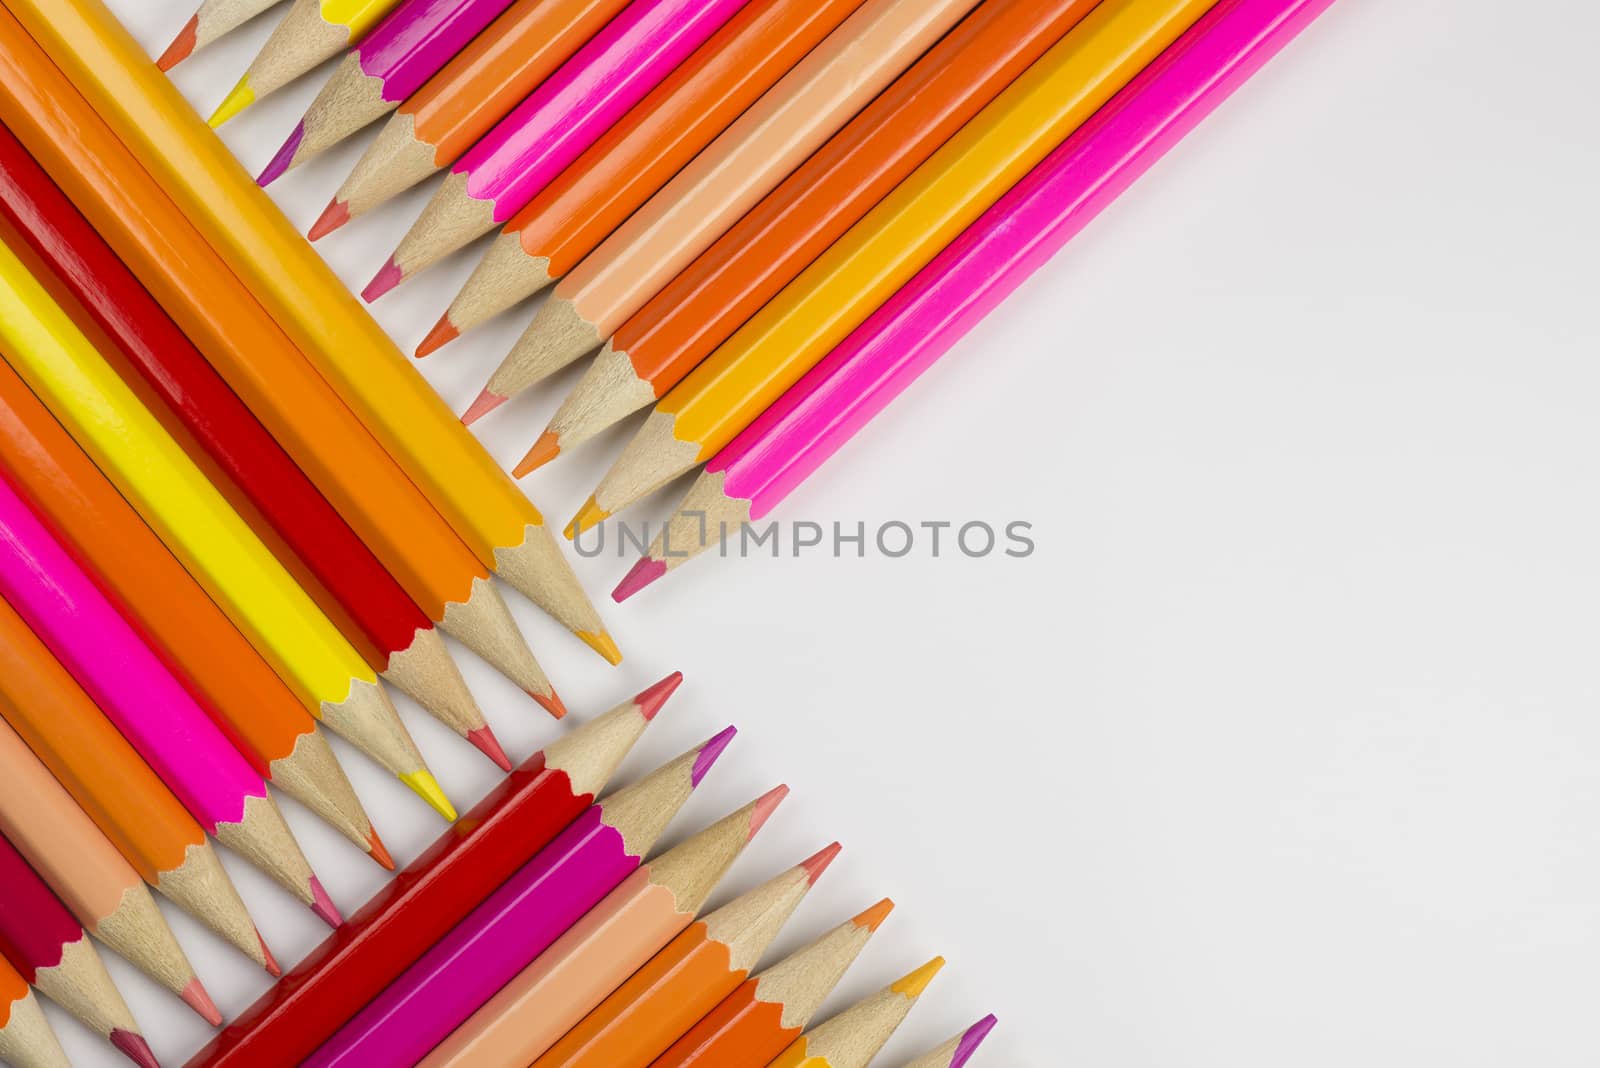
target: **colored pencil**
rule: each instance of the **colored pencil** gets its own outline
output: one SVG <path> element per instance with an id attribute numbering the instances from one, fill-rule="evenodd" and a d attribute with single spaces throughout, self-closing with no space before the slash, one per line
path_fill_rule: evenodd
<path id="1" fill-rule="evenodd" d="M 393 865 L 329 745 L 305 710 L 8 365 L 0 360 L 0 472 L 96 579 L 102 591 L 141 633 L 257 772 L 297 798 L 390 869 Z"/>
<path id="2" fill-rule="evenodd" d="M 457 163 L 396 250 L 361 295 L 370 303 L 409 277 L 508 220 L 713 35 L 748 0 L 634 0 L 629 6 L 478 142 Z"/>
<path id="3" fill-rule="evenodd" d="M 743 981 L 840 849 L 836 842 L 808 860 L 683 929 L 646 961 L 626 960 L 637 967 L 604 972 L 592 965 L 590 974 L 602 974 L 616 989 L 533 1063 L 538 1068 L 585 1065 L 595 1068 L 644 1068 Z"/>
<path id="4" fill-rule="evenodd" d="M 1089 15 L 672 390 L 666 394 L 569 527 L 569 535 L 588 528 L 710 458 L 833 348 L 1205 12 L 1216 0 L 1104 0 Z"/>
<path id="5" fill-rule="evenodd" d="M 259 100 L 292 81 L 363 38 L 400 0 L 296 0 L 239 80 L 207 121 L 213 127 L 218 127 Z"/>
<path id="6" fill-rule="evenodd" d="M 20 227 L 34 253 L 68 295 L 52 294 L 82 328 L 85 312 L 112 344 L 95 346 L 132 390 L 147 392 L 146 405 L 199 466 L 215 465 L 210 479 L 242 516 L 255 515 L 257 530 L 374 671 L 393 684 L 508 770 L 510 765 L 431 622 L 339 516 L 16 140 L 6 133 L 0 137 L 0 208 Z M 50 278 L 35 269 L 34 274 L 50 289 Z"/>
<path id="7" fill-rule="evenodd" d="M 654 1061 L 651 1068 L 743 1068 L 747 1065 L 765 1065 L 798 1038 L 895 905 L 886 898 L 814 942 L 741 984 Z"/>
<path id="8" fill-rule="evenodd" d="M 497 889 L 305 1062 L 305 1068 L 327 1068 L 331 1066 L 412 1065 L 634 871 L 733 735 L 731 728 L 636 784 L 599 801 Z M 747 827 L 760 824 L 754 808 L 741 811 Z"/>
<path id="9" fill-rule="evenodd" d="M 522 476 L 664 394 L 910 174 L 1097 5 L 1098 0 L 987 0 L 617 330 L 515 471 Z"/>
<path id="10" fill-rule="evenodd" d="M 143 1068 L 159 1068 L 156 1060 L 88 936 L 7 839 L 0 837 L 0 940 L 0 953 L 35 987 Z"/>
<path id="11" fill-rule="evenodd" d="M 622 10 L 629 0 L 517 0 L 511 7 L 407 100 L 381 130 L 307 235 L 315 241 L 385 202 L 455 161 Z"/>
<path id="12" fill-rule="evenodd" d="M 621 600 L 719 541 L 723 531 L 766 516 L 916 378 L 942 356 L 1328 6 L 1330 0 L 1223 0 L 1098 114 L 1033 171 L 708 464 L 673 520 L 615 591 Z"/>
<path id="13" fill-rule="evenodd" d="M 42 524 L 8 483 L 0 480 L 0 595 L 5 597 L 208 833 L 256 864 L 335 927 L 342 920 L 306 860 L 262 780 Z M 0 295 L 0 317 L 10 313 Z"/>
<path id="14" fill-rule="evenodd" d="M 18 972 L 4 957 L 0 955 L 0 1058 L 17 1068 L 72 1068 L 55 1034 L 31 989 Z"/>
<path id="15" fill-rule="evenodd" d="M 280 675 L 296 671 L 303 687 L 322 698 L 322 719 L 397 775 L 442 814 L 453 820 L 454 813 L 372 671 L 180 448 L 92 348 L 90 344 L 8 249 L 0 246 L 0 335 L 8 342 L 5 357 L 185 565 L 216 599 L 228 598 L 236 624 L 253 626 L 263 655 L 278 656 Z"/>
<path id="16" fill-rule="evenodd" d="M 10 727 L 0 721 L 0 830 L 85 930 L 174 993 L 214 1027 L 222 1022 L 220 1014 L 139 876 Z"/>
<path id="17" fill-rule="evenodd" d="M 197 51 L 242 25 L 277 4 L 280 0 L 203 0 L 197 11 L 184 25 L 156 62 L 159 70 L 168 71 Z"/>
<path id="18" fill-rule="evenodd" d="M 471 811 L 317 947 L 284 979 L 239 1016 L 189 1062 L 188 1068 L 273 1068 L 300 1063 L 511 876 L 586 811 L 681 681 L 676 673 L 570 733 L 518 767 Z"/>
<path id="19" fill-rule="evenodd" d="M 369 35 L 343 58 L 304 116 L 257 179 L 263 187 L 395 109 L 511 5 L 509 0 L 403 0 Z"/>
<path id="20" fill-rule="evenodd" d="M 904 1068 L 964 1068 L 998 1022 L 993 1014 L 987 1016 L 959 1035 L 953 1037 L 942 1045 L 904 1066 Z"/>
<path id="21" fill-rule="evenodd" d="M 430 618 L 559 716 L 563 709 L 484 567 L 164 193 L 8 12 L 0 9 L 0 44 L 9 62 L 0 64 L 0 120 L 17 136 L 307 475 Z M 320 706 L 306 695 L 308 712 L 318 714 Z"/>
<path id="22" fill-rule="evenodd" d="M 0 599 L 0 714 L 149 885 L 201 921 L 274 975 L 279 971 L 212 847 L 197 823 L 104 716 L 7 601 Z"/>
<path id="23" fill-rule="evenodd" d="M 635 872 L 423 1059 L 419 1068 L 441 1068 L 446 1065 L 480 1068 L 524 1068 L 543 1054 L 691 923 L 716 879 L 702 856 L 706 847 L 703 835 L 692 849 L 694 838 Z M 787 917 L 810 884 L 803 878 L 781 880 L 794 894 L 769 884 L 761 899 L 774 913 Z M 833 857 L 820 854 L 810 862 L 819 875 Z"/>
<path id="24" fill-rule="evenodd" d="M 562 279 L 462 419 L 468 424 L 591 350 L 810 155 L 974 7 L 979 0 L 868 0 L 645 204 Z"/>
<path id="25" fill-rule="evenodd" d="M 335 390 L 356 413 L 480 559 L 614 664 L 621 656 L 539 512 L 486 451 L 470 435 L 321 258 L 298 234 L 213 133 L 206 129 L 173 86 L 142 55 L 136 43 L 99 0 L 8 0 L 8 8 L 156 179 Z"/>
<path id="26" fill-rule="evenodd" d="M 753 0 L 513 217 L 416 354 L 421 357 L 563 276 L 764 93 L 859 5 L 860 0 Z"/>
<path id="27" fill-rule="evenodd" d="M 943 958 L 935 958 L 927 964 L 806 1033 L 770 1062 L 767 1068 L 866 1068 L 892 1036 L 944 964 Z"/>

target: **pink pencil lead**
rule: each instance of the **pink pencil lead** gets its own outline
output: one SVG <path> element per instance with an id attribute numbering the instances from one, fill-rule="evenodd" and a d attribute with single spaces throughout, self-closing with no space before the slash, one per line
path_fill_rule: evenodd
<path id="1" fill-rule="evenodd" d="M 313 897 L 312 910 L 331 927 L 337 928 L 343 924 L 342 916 L 324 887 L 319 878 L 314 875 L 308 880 Z"/>
<path id="2" fill-rule="evenodd" d="M 461 418 L 463 425 L 470 426 L 476 421 L 503 404 L 508 398 L 502 395 L 497 394 L 486 388 L 481 392 Z"/>
<path id="3" fill-rule="evenodd" d="M 363 299 L 368 303 L 372 303 L 398 286 L 406 278 L 392 257 L 391 257 L 362 292 Z"/>
<path id="4" fill-rule="evenodd" d="M 764 795 L 756 801 L 752 816 L 749 836 L 752 840 L 788 795 L 790 788 L 786 785 L 779 785 Z"/>
<path id="5" fill-rule="evenodd" d="M 666 563 L 647 556 L 637 561 L 611 594 L 615 603 L 622 603 L 658 580 L 667 573 Z"/>

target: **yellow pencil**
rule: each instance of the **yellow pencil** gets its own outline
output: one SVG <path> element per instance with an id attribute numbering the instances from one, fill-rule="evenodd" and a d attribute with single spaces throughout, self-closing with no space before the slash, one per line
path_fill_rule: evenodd
<path id="1" fill-rule="evenodd" d="M 320 63 L 360 40 L 400 0 L 296 0 L 243 75 L 209 120 L 211 127 L 220 126 L 259 99 L 307 72 Z"/>
<path id="2" fill-rule="evenodd" d="M 711 457 L 772 403 L 1211 7 L 1216 0 L 1106 0 L 661 400 L 568 528 L 569 537 L 594 525 Z"/>
<path id="3" fill-rule="evenodd" d="M 866 1068 L 887 1043 L 946 962 L 937 957 L 918 969 L 802 1035 L 769 1064 L 767 1068 Z"/>
<path id="4" fill-rule="evenodd" d="M 495 571 L 613 663 L 622 657 L 537 509 L 471 435 L 315 251 L 294 228 L 99 0 L 4 0 L 10 10 L 186 214 L 234 271 L 487 567 Z"/>
<path id="5" fill-rule="evenodd" d="M 374 673 L 149 411 L 145 408 L 9 248 L 0 243 L 0 336 L 5 342 L 4 357 L 292 689 L 333 729 L 391 770 L 448 819 L 455 815 Z"/>

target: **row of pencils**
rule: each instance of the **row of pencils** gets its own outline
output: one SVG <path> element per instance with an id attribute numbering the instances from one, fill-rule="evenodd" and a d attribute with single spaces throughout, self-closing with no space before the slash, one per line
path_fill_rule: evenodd
<path id="1" fill-rule="evenodd" d="M 643 409 L 654 407 L 565 530 L 572 538 L 700 467 L 682 505 L 612 595 L 620 602 L 772 509 L 1330 4 L 1320 0 L 297 0 L 212 119 L 217 124 L 326 59 L 345 53 L 309 109 L 258 180 L 265 185 L 378 120 L 386 120 L 309 235 L 316 240 L 442 170 L 442 183 L 363 294 L 370 302 L 494 230 L 480 262 L 416 353 L 423 357 L 541 291 L 551 291 L 462 418 L 469 425 L 583 356 L 596 355 L 514 471 L 520 478 Z M 266 4 L 209 0 L 162 61 L 167 67 Z"/>

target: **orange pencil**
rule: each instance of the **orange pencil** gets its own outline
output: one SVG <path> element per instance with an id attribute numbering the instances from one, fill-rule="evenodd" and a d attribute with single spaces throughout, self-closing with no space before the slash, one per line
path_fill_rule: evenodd
<path id="1" fill-rule="evenodd" d="M 19 973 L 4 957 L 0 955 L 0 1059 L 19 1068 L 72 1068 L 33 992 Z"/>
<path id="2" fill-rule="evenodd" d="M 329 745 L 304 708 L 7 363 L 0 361 L 0 470 L 74 556 L 257 772 L 289 793 L 387 867 L 394 866 Z"/>
<path id="3" fill-rule="evenodd" d="M 115 135 L 5 9 L 0 9 L 0 39 L 9 62 L 0 64 L 0 119 L 49 173 L 207 359 L 428 616 L 559 716 L 564 711 L 482 564 L 342 401 Z"/>
<path id="4" fill-rule="evenodd" d="M 651 1068 L 743 1068 L 748 1065 L 765 1065 L 798 1038 L 895 905 L 886 898 L 794 954 L 738 986 L 654 1061 Z"/>
<path id="5" fill-rule="evenodd" d="M 388 121 L 308 234 L 315 241 L 452 163 L 627 5 L 627 0 L 519 0 L 407 100 Z"/>
<path id="6" fill-rule="evenodd" d="M 798 866 L 737 899 L 688 928 L 646 963 L 535 1064 L 538 1068 L 645 1068 L 746 977 L 839 850 L 836 842 Z"/>
<path id="7" fill-rule="evenodd" d="M 753 0 L 508 222 L 484 259 L 416 355 L 423 356 L 564 275 L 697 154 L 858 6 L 859 0 Z"/>
<path id="8" fill-rule="evenodd" d="M 87 932 L 181 998 L 214 1027 L 222 1018 L 140 877 L 7 724 L 0 721 L 0 829 Z"/>
<path id="9" fill-rule="evenodd" d="M 202 829 L 56 660 L 9 604 L 0 598 L 0 716 L 6 720 L 146 882 L 275 975 L 279 970 Z"/>
<path id="10" fill-rule="evenodd" d="M 1098 4 L 1098 0 L 987 0 L 667 285 L 617 329 L 515 471 L 522 476 L 662 396 L 923 162 Z"/>

